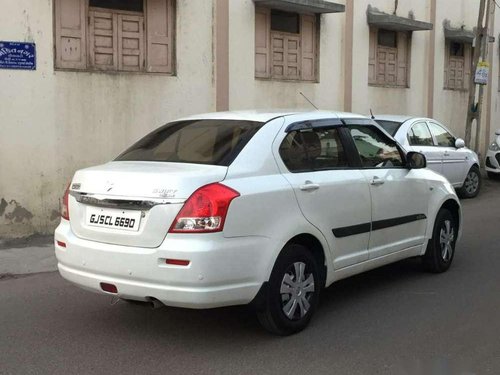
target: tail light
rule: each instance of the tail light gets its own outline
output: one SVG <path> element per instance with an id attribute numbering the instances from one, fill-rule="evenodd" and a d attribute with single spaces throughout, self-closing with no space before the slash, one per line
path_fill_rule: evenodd
<path id="1" fill-rule="evenodd" d="M 69 221 L 69 203 L 68 205 L 69 197 L 69 193 L 70 185 L 69 183 L 65 191 L 62 202 L 61 215 L 62 218 Z"/>
<path id="2" fill-rule="evenodd" d="M 169 231 L 171 233 L 198 233 L 217 232 L 222 231 L 230 203 L 235 198 L 241 195 L 238 192 L 224 185 L 218 183 L 214 183 L 202 187 L 195 191 L 185 203 L 172 224 Z"/>

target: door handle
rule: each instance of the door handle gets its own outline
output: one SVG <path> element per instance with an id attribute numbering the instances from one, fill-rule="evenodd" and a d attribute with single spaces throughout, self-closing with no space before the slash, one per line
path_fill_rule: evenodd
<path id="1" fill-rule="evenodd" d="M 320 185 L 318 184 L 313 183 L 310 181 L 305 181 L 305 184 L 304 184 L 300 186 L 300 190 L 305 191 L 313 191 L 319 189 Z"/>
<path id="2" fill-rule="evenodd" d="M 447 151 L 445 151 L 444 154 L 444 156 L 450 156 L 450 153 Z"/>
<path id="3" fill-rule="evenodd" d="M 371 181 L 370 184 L 374 186 L 379 186 L 384 184 L 385 182 L 386 181 L 376 176 L 374 176 Z"/>

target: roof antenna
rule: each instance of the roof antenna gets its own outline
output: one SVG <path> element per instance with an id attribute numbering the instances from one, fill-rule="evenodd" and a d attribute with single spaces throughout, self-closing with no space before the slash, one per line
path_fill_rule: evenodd
<path id="1" fill-rule="evenodd" d="M 316 110 L 319 110 L 319 108 L 314 105 L 302 92 L 299 92 Z"/>
<path id="2" fill-rule="evenodd" d="M 375 115 L 374 117 L 373 112 L 371 108 L 370 109 L 371 119 L 374 120 L 375 119 Z"/>

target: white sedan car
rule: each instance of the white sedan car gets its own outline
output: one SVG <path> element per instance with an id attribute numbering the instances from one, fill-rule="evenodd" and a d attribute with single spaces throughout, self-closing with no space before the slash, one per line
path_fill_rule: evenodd
<path id="1" fill-rule="evenodd" d="M 423 153 L 426 157 L 429 168 L 444 175 L 457 190 L 461 198 L 472 198 L 477 196 L 481 187 L 481 178 L 479 158 L 475 152 L 465 147 L 465 142 L 461 139 L 456 137 L 444 126 L 435 120 L 427 118 L 419 118 L 403 116 L 385 115 L 376 116 L 375 121 L 380 125 L 391 135 L 408 151 L 415 151 Z"/>
<path id="2" fill-rule="evenodd" d="M 443 176 L 425 168 L 425 156 L 418 153 L 405 154 L 400 146 L 371 120 L 358 115 L 318 111 L 314 112 L 266 113 L 252 112 L 218 113 L 187 118 L 163 126 L 139 141 L 111 162 L 76 172 L 64 196 L 61 222 L 55 232 L 55 248 L 60 275 L 80 287 L 126 300 L 144 301 L 188 308 L 204 308 L 253 303 L 262 324 L 272 332 L 283 335 L 298 332 L 307 325 L 316 309 L 321 290 L 336 281 L 405 258 L 420 256 L 426 268 L 434 272 L 444 272 L 451 266 L 461 229 L 461 207 L 453 188 Z"/>
<path id="3" fill-rule="evenodd" d="M 485 164 L 488 177 L 493 178 L 500 178 L 500 130 L 495 131 L 495 139 L 490 145 L 486 156 L 486 160 Z"/>

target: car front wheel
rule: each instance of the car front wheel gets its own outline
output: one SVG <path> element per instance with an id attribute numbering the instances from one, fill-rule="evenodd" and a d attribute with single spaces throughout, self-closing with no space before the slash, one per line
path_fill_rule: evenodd
<path id="1" fill-rule="evenodd" d="M 458 226 L 455 219 L 449 210 L 445 209 L 441 209 L 437 215 L 433 231 L 433 236 L 429 241 L 425 255 L 423 257 L 423 262 L 426 269 L 431 272 L 436 273 L 442 273 L 450 268 L 455 252 L 455 246 L 458 233 Z"/>
<path id="2" fill-rule="evenodd" d="M 314 257 L 303 245 L 292 244 L 286 246 L 278 258 L 272 272 L 265 302 L 261 309 L 257 311 L 258 318 L 263 327 L 272 333 L 280 335 L 290 335 L 301 331 L 307 326 L 317 307 L 321 285 L 318 266 Z"/>
<path id="3" fill-rule="evenodd" d="M 481 186 L 481 175 L 480 170 L 477 166 L 473 166 L 469 171 L 462 187 L 458 191 L 461 198 L 472 198 L 476 197 L 479 193 Z"/>

